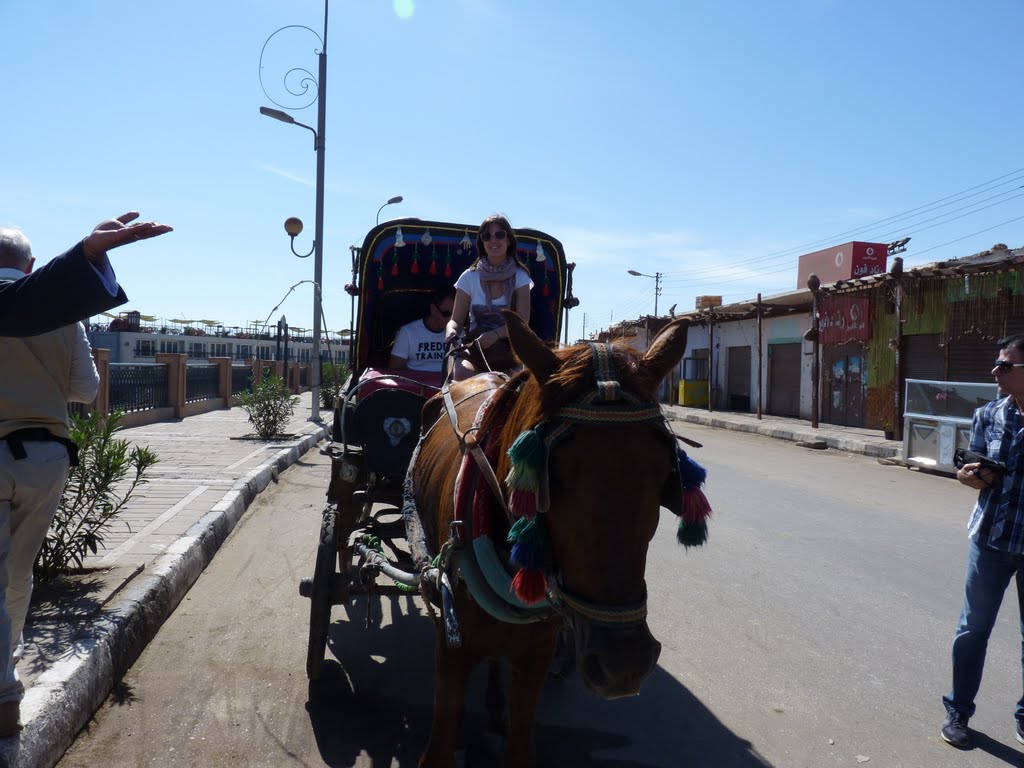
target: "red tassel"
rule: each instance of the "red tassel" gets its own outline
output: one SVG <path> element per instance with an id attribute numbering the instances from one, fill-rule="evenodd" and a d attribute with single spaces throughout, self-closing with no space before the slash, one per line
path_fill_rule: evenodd
<path id="1" fill-rule="evenodd" d="M 384 284 L 383 277 L 379 275 L 377 286 L 377 290 L 379 291 L 383 291 L 384 289 Z"/>
<path id="2" fill-rule="evenodd" d="M 414 260 L 411 266 L 410 270 L 411 274 L 415 275 L 419 274 L 420 270 L 419 266 L 419 262 Z"/>
<path id="3" fill-rule="evenodd" d="M 392 265 L 391 271 L 391 275 L 394 276 L 398 276 L 399 272 L 397 261 L 394 261 Z"/>
<path id="4" fill-rule="evenodd" d="M 437 276 L 437 264 L 436 260 L 432 260 L 428 271 L 431 276 Z"/>
<path id="5" fill-rule="evenodd" d="M 445 277 L 446 277 L 450 278 L 452 275 L 452 271 L 451 264 L 447 262 L 445 268 L 444 273 Z"/>
<path id="6" fill-rule="evenodd" d="M 544 598 L 546 591 L 546 578 L 543 572 L 520 569 L 512 581 L 512 588 L 515 595 L 525 604 L 532 605 Z"/>
<path id="7" fill-rule="evenodd" d="M 684 505 L 682 517 L 687 524 L 693 524 L 705 521 L 711 516 L 712 509 L 703 491 L 698 488 L 696 489 L 684 489 L 683 496 Z"/>
<path id="8" fill-rule="evenodd" d="M 542 294 L 545 298 L 546 297 L 550 295 L 550 291 L 549 287 L 547 283 L 545 283 L 543 287 Z"/>
<path id="9" fill-rule="evenodd" d="M 510 496 L 509 507 L 517 517 L 523 517 L 531 519 L 537 516 L 536 496 L 536 492 L 525 490 L 513 490 Z"/>

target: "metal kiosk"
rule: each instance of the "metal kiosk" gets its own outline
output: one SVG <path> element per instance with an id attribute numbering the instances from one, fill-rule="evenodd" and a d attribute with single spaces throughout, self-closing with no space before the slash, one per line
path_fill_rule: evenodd
<path id="1" fill-rule="evenodd" d="M 996 383 L 976 383 L 907 379 L 905 392 L 903 457 L 906 465 L 954 474 L 953 456 L 955 449 L 968 447 L 973 414 L 976 409 L 998 397 Z"/>

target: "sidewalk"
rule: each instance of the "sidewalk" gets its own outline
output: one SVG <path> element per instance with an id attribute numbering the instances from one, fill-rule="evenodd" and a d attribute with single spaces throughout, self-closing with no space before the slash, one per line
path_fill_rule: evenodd
<path id="1" fill-rule="evenodd" d="M 0 740 L 0 765 L 15 768 L 49 768 L 55 764 L 190 588 L 253 499 L 282 471 L 329 434 L 329 426 L 309 423 L 310 393 L 305 393 L 288 428 L 295 438 L 281 441 L 238 440 L 252 431 L 242 408 L 215 411 L 176 422 L 167 422 L 123 430 L 119 437 L 153 449 L 161 460 L 147 473 L 151 482 L 138 488 L 123 516 L 130 528 L 123 526 L 106 536 L 105 547 L 85 564 L 97 570 L 80 579 L 81 594 L 48 599 L 46 589 L 38 589 L 26 630 L 26 654 L 17 667 L 28 691 L 22 705 L 23 731 L 18 739 Z M 767 416 L 760 420 L 754 415 L 666 405 L 665 410 L 671 420 L 755 433 L 792 441 L 823 441 L 828 447 L 878 457 L 900 457 L 901 443 L 884 440 L 880 432 L 822 424 L 816 431 L 804 420 Z"/>
<path id="2" fill-rule="evenodd" d="M 880 458 L 900 459 L 902 455 L 902 441 L 886 440 L 882 431 L 820 423 L 817 429 L 812 428 L 809 421 L 799 419 L 765 415 L 759 420 L 755 414 L 720 411 L 710 412 L 703 408 L 676 406 L 663 406 L 670 420 L 752 433 L 795 442 L 824 442 L 823 447 Z"/>
<path id="3" fill-rule="evenodd" d="M 301 398 L 286 431 L 294 437 L 273 441 L 238 439 L 253 433 L 243 408 L 215 411 L 174 422 L 166 422 L 122 430 L 118 437 L 152 449 L 160 460 L 147 474 L 150 482 L 139 487 L 120 516 L 125 521 L 105 537 L 105 548 L 87 559 L 85 567 L 96 570 L 77 580 L 79 591 L 53 595 L 38 587 L 25 630 L 26 651 L 17 668 L 27 690 L 22 706 L 24 729 L 19 738 L 0 740 L 0 765 L 15 768 L 48 768 L 56 763 L 162 624 L 186 594 L 253 499 L 282 471 L 329 434 L 330 412 L 320 414 L 329 424 L 321 425 L 308 421 L 312 396 L 307 391 Z"/>

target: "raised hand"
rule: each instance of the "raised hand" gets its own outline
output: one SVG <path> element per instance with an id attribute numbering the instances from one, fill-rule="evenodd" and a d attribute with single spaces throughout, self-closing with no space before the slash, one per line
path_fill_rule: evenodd
<path id="1" fill-rule="evenodd" d="M 172 227 L 152 221 L 130 224 L 139 217 L 139 213 L 132 211 L 115 218 L 106 220 L 97 225 L 83 242 L 84 255 L 91 261 L 99 261 L 109 250 L 141 240 L 152 238 L 173 231 Z"/>

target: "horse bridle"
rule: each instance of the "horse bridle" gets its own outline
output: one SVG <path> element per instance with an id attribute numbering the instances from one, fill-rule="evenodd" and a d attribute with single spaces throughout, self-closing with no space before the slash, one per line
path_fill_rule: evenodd
<path id="1" fill-rule="evenodd" d="M 661 424 L 667 435 L 672 435 L 659 405 L 639 398 L 623 390 L 612 365 L 613 349 L 610 344 L 590 342 L 596 387 L 578 400 L 557 410 L 547 420 L 558 424 L 544 434 L 545 455 L 549 456 L 553 446 L 569 435 L 576 424 L 615 425 L 648 423 Z M 592 602 L 570 592 L 560 583 L 548 582 L 548 600 L 564 617 L 572 612 L 595 623 L 622 626 L 644 622 L 647 615 L 647 595 L 635 603 L 610 605 Z M 453 429 L 459 440 L 462 452 L 471 454 L 511 524 L 514 520 L 499 481 L 482 447 L 482 436 L 463 431 L 459 428 L 456 410 L 446 383 L 442 390 L 442 397 Z M 546 513 L 549 504 L 546 459 L 542 485 L 538 498 L 538 511 Z"/>

